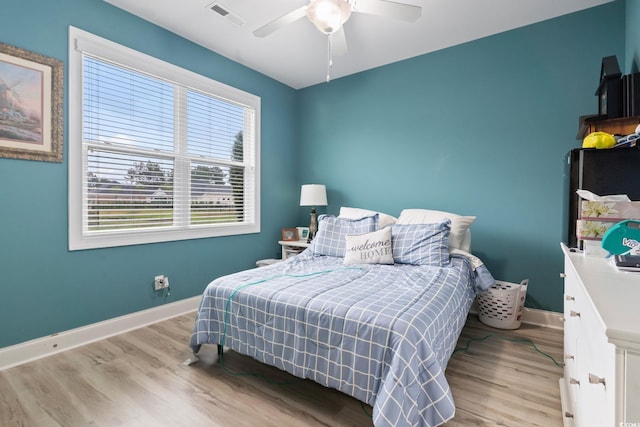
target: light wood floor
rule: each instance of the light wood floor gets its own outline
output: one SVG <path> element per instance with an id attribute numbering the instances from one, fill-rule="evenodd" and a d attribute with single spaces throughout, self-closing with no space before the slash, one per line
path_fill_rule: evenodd
<path id="1" fill-rule="evenodd" d="M 201 361 L 189 367 L 181 363 L 190 356 L 188 342 L 195 315 L 189 314 L 0 372 L 0 426 L 146 426 L 372 426 L 370 407 L 335 390 L 325 388 L 310 381 L 304 381 L 230 351 L 224 354 L 224 369 L 216 362 L 215 346 L 203 346 Z M 447 373 L 457 407 L 456 417 L 445 426 L 536 426 L 553 427 L 562 425 L 558 382 L 563 370 L 527 344 L 510 342 L 496 336 L 482 341 L 471 342 L 469 350 L 456 352 L 449 363 Z M 496 330 L 483 325 L 472 314 L 464 329 L 458 346 L 465 346 L 469 338 L 479 338 L 495 333 L 503 336 L 532 339 L 541 350 L 561 361 L 562 351 L 562 331 L 526 325 L 515 331 Z M 225 369 L 263 375 L 271 381 L 286 384 L 272 384 L 259 377 L 230 375 Z"/>

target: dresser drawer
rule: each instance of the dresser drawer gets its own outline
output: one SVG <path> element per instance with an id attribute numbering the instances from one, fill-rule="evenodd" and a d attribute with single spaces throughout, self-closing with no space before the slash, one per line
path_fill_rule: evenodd
<path id="1" fill-rule="evenodd" d="M 627 351 L 625 354 L 625 365 L 626 371 L 624 389 L 624 393 L 626 398 L 624 404 L 624 409 L 625 417 L 623 421 L 629 423 L 636 422 L 640 422 L 640 353 Z"/>
<path id="2" fill-rule="evenodd" d="M 593 310 L 588 305 L 581 307 L 580 326 L 577 342 L 575 366 L 577 379 L 579 383 L 577 400 L 577 409 L 576 426 L 604 426 L 611 425 L 611 420 L 615 420 L 615 398 L 616 394 L 615 375 L 615 346 L 608 343 L 603 326 Z"/>

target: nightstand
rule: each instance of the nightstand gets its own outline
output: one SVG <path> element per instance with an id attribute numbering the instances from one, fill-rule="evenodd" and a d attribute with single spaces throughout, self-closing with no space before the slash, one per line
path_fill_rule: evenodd
<path id="1" fill-rule="evenodd" d="M 284 260 L 290 257 L 290 256 L 294 256 L 301 252 L 305 249 L 310 245 L 306 240 L 292 241 L 281 241 L 277 242 L 282 246 L 282 259 Z"/>

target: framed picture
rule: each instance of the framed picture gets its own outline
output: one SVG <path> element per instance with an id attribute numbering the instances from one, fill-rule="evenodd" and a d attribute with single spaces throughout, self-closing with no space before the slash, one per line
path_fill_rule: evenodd
<path id="1" fill-rule="evenodd" d="M 285 241 L 295 241 L 299 240 L 298 236 L 298 232 L 297 228 L 282 228 L 282 240 Z"/>
<path id="2" fill-rule="evenodd" d="M 62 162 L 63 158 L 63 65 L 62 61 L 6 44 L 0 42 L 0 157 L 43 161 Z"/>
<path id="3" fill-rule="evenodd" d="M 309 227 L 297 227 L 299 240 L 307 240 L 309 236 Z"/>

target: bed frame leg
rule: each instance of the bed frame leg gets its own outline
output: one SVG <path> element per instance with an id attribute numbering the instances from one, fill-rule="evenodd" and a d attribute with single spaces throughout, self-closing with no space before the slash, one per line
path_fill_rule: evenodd
<path id="1" fill-rule="evenodd" d="M 198 362 L 200 359 L 196 352 L 193 352 L 192 357 L 189 358 L 185 360 L 182 364 L 186 366 L 189 366 L 193 364 Z M 219 344 L 217 346 L 217 354 L 219 358 L 221 358 L 223 354 L 223 345 Z"/>
<path id="2" fill-rule="evenodd" d="M 198 355 L 194 352 L 193 351 L 192 357 L 187 359 L 183 362 L 183 365 L 188 366 L 189 366 L 199 361 L 200 360 Z"/>

